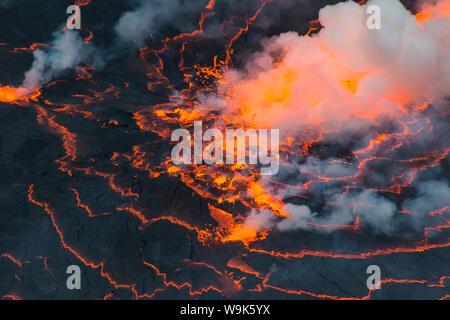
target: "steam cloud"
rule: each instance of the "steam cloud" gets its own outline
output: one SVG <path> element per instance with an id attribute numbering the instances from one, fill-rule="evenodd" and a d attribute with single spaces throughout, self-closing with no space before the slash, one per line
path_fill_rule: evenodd
<path id="1" fill-rule="evenodd" d="M 446 135 L 447 122 L 439 119 L 443 113 L 448 115 L 448 102 L 445 98 L 450 92 L 450 1 L 423 1 L 423 11 L 428 18 L 420 22 L 397 0 L 370 0 L 363 6 L 351 1 L 324 7 L 318 17 L 324 29 L 310 37 L 290 32 L 262 41 L 263 51 L 254 54 L 243 70 L 229 71 L 222 80 L 217 95 L 200 96 L 203 105 L 218 106 L 223 112 L 238 114 L 242 120 L 261 128 L 282 128 L 285 132 L 300 134 L 307 127 L 319 127 L 324 135 L 320 141 L 350 148 L 352 152 L 362 149 L 369 141 L 388 128 L 394 132 L 401 130 L 401 124 L 393 120 L 414 121 L 425 127 L 430 118 L 433 123 L 433 131 L 423 131 L 411 138 L 416 148 L 405 149 L 399 159 L 417 156 L 431 145 L 441 149 L 448 148 L 448 141 L 439 138 Z M 244 225 L 257 231 L 268 229 L 287 231 L 305 228 L 312 223 L 340 226 L 353 222 L 356 215 L 376 233 L 394 234 L 406 224 L 418 230 L 424 226 L 424 214 L 450 204 L 448 182 L 434 172 L 413 183 L 419 194 L 398 204 L 372 191 L 354 191 L 343 194 L 338 182 L 329 183 L 325 186 L 311 186 L 315 199 L 329 203 L 346 203 L 352 206 L 324 205 L 320 210 L 304 205 L 286 204 L 282 210 L 290 216 L 284 219 L 275 218 L 269 210 L 252 210 Z M 32 90 L 79 66 L 84 59 L 98 65 L 117 54 L 106 54 L 83 42 L 77 33 L 55 31 L 49 51 L 35 50 L 33 66 L 26 72 L 23 87 Z M 117 52 L 116 48 L 132 42 L 141 47 L 149 35 L 172 23 L 183 29 L 188 27 L 177 16 L 199 11 L 199 4 L 177 0 L 139 1 L 135 10 L 124 13 L 114 27 L 118 42 L 110 51 Z M 351 167 L 334 162 L 335 158 L 321 160 L 310 158 L 300 163 L 292 163 L 281 171 L 278 177 L 288 176 L 300 186 L 304 183 L 304 176 L 309 174 L 340 178 L 354 175 L 358 161 Z M 393 163 L 390 167 L 372 171 L 365 178 L 369 186 L 383 186 L 395 175 L 409 176 L 413 173 Z M 367 16 L 366 7 L 374 4 L 381 8 L 381 30 L 369 30 L 366 24 Z M 435 115 L 429 114 L 425 117 L 415 112 L 414 106 L 433 103 Z M 287 199 L 295 192 L 287 188 L 274 191 L 280 198 Z M 399 218 L 396 213 L 402 208 L 417 214 Z"/>
<path id="2" fill-rule="evenodd" d="M 117 38 L 112 47 L 106 50 L 100 50 L 93 45 L 84 43 L 77 31 L 62 31 L 58 30 L 54 32 L 49 52 L 38 49 L 33 52 L 34 61 L 30 70 L 25 73 L 25 79 L 20 90 L 25 94 L 62 75 L 66 72 L 77 68 L 82 62 L 86 60 L 95 67 L 102 67 L 106 61 L 123 54 L 125 46 L 130 51 L 129 43 L 136 43 L 131 48 L 141 47 L 148 39 L 151 34 L 159 31 L 160 27 L 171 21 L 183 29 L 188 27 L 180 20 L 176 21 L 173 17 L 180 13 L 198 12 L 198 5 L 194 2 L 185 3 L 179 0 L 163 0 L 153 1 L 139 0 L 139 5 L 135 10 L 124 13 L 114 27 Z M 5 4 L 9 1 L 2 1 L 1 5 Z"/>
<path id="3" fill-rule="evenodd" d="M 25 73 L 25 79 L 22 86 L 30 91 L 37 88 L 46 83 L 62 75 L 62 74 L 79 66 L 82 61 L 93 54 L 93 48 L 85 45 L 77 32 L 68 31 L 66 32 L 57 31 L 53 33 L 53 39 L 50 45 L 50 50 L 45 52 L 39 49 L 37 49 L 33 52 L 34 60 L 30 70 Z"/>
<path id="4" fill-rule="evenodd" d="M 198 2 L 194 1 L 170 0 L 159 0 L 153 1 L 143 0 L 139 0 L 139 4 L 135 10 L 124 13 L 114 27 L 116 33 L 120 40 L 126 43 L 135 43 L 139 46 L 143 45 L 150 35 L 155 33 L 166 24 L 171 23 L 183 29 L 187 27 L 188 22 L 184 22 L 186 19 L 174 19 L 180 14 L 194 12 L 198 12 L 199 8 Z"/>
<path id="5" fill-rule="evenodd" d="M 219 106 L 222 112 L 236 115 L 244 122 L 259 127 L 282 128 L 291 135 L 300 136 L 305 128 L 318 128 L 322 134 L 321 142 L 350 149 L 353 153 L 366 147 L 369 141 L 383 132 L 401 132 L 405 123 L 416 123 L 415 133 L 406 138 L 397 137 L 395 143 L 408 146 L 394 152 L 388 157 L 406 159 L 422 156 L 432 149 L 449 150 L 449 143 L 441 136 L 448 136 L 446 121 L 448 117 L 448 97 L 450 90 L 450 1 L 423 2 L 424 18 L 421 22 L 396 0 L 370 0 L 362 6 L 350 1 L 324 7 L 320 12 L 319 19 L 324 29 L 312 36 L 302 36 L 292 31 L 262 41 L 263 51 L 254 54 L 243 70 L 229 71 L 219 85 L 219 95 L 200 96 L 203 105 Z M 353 222 L 357 216 L 363 225 L 370 226 L 374 233 L 392 235 L 402 230 L 419 230 L 424 227 L 425 215 L 431 211 L 448 206 L 450 201 L 448 182 L 442 179 L 438 170 L 429 170 L 418 178 L 413 168 L 402 165 L 391 159 L 389 166 L 373 168 L 362 177 L 367 189 L 382 189 L 390 184 L 395 176 L 417 178 L 412 185 L 418 190 L 418 195 L 401 203 L 392 201 L 374 190 L 356 190 L 344 193 L 339 186 L 339 179 L 357 174 L 356 168 L 361 162 L 354 158 L 352 167 L 341 163 L 342 159 L 328 158 L 323 159 L 311 158 L 287 165 L 276 179 L 282 180 L 287 177 L 298 186 L 303 186 L 305 175 L 333 177 L 338 179 L 325 184 L 312 185 L 308 191 L 314 195 L 314 199 L 326 203 L 318 212 L 305 205 L 286 204 L 282 210 L 290 216 L 281 220 L 266 209 L 253 209 L 243 226 L 258 232 L 267 229 L 286 231 L 304 228 L 311 224 L 329 225 L 323 230 L 331 230 Z M 370 30 L 366 24 L 367 18 L 366 7 L 376 4 L 381 10 L 381 29 Z M 260 180 L 269 193 L 285 199 L 299 191 L 287 188 L 274 191 L 269 182 Z M 426 115 L 421 114 L 416 108 L 426 103 L 434 104 Z M 375 148 L 365 158 L 384 152 Z M 397 215 L 398 210 L 409 210 L 411 215 Z"/>
<path id="6" fill-rule="evenodd" d="M 227 74 L 228 83 L 239 83 L 232 87 L 231 94 L 235 103 L 223 102 L 226 112 L 242 112 L 244 119 L 261 126 L 270 125 L 280 128 L 295 128 L 302 125 L 321 124 L 333 128 L 341 121 L 356 114 L 370 117 L 388 113 L 395 115 L 402 111 L 399 107 L 402 103 L 412 102 L 420 105 L 429 100 L 447 94 L 450 90 L 450 62 L 448 55 L 450 48 L 450 20 L 446 17 L 424 21 L 424 30 L 410 12 L 399 1 L 371 0 L 364 7 L 350 1 L 324 7 L 318 17 L 324 29 L 312 37 L 302 36 L 292 31 L 263 41 L 264 50 L 254 55 L 243 71 L 232 71 Z M 367 16 L 366 7 L 374 4 L 381 8 L 382 25 L 380 30 L 369 30 L 366 25 Z M 273 96 L 252 94 L 257 90 L 271 93 Z M 222 86 L 222 94 L 230 94 L 228 86 Z M 245 103 L 245 111 L 240 107 Z"/>

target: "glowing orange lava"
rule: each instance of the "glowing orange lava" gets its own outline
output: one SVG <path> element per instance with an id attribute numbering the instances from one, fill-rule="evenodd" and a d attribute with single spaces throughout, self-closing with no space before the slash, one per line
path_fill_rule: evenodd
<path id="1" fill-rule="evenodd" d="M 34 92 L 29 93 L 29 91 L 23 88 L 16 88 L 8 86 L 1 86 L 0 84 L 0 102 L 11 103 L 15 103 L 19 104 L 23 102 L 27 102 L 31 100 L 37 101 L 36 100 L 39 95 L 40 95 L 40 91 L 38 90 L 32 91 Z"/>

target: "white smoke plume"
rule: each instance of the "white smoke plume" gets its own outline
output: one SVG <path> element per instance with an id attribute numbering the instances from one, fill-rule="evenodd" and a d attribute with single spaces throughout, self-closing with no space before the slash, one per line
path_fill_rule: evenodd
<path id="1" fill-rule="evenodd" d="M 310 230 L 311 224 L 316 226 L 318 231 L 330 232 L 340 228 L 345 225 L 349 225 L 353 223 L 356 217 L 360 217 L 364 226 L 370 226 L 375 234 L 381 234 L 392 235 L 402 226 L 395 223 L 394 218 L 397 210 L 394 203 L 369 191 L 365 191 L 355 194 L 336 194 L 330 197 L 329 201 L 333 203 L 333 206 L 325 207 L 323 211 L 328 214 L 322 216 L 315 213 L 306 205 L 296 205 L 288 203 L 283 207 L 283 211 L 290 215 L 286 218 L 279 220 L 268 210 L 252 210 L 244 224 L 244 227 L 249 228 L 257 232 L 268 229 L 275 229 L 281 231 L 293 231 L 301 229 Z"/>
<path id="2" fill-rule="evenodd" d="M 37 49 L 33 52 L 34 60 L 30 70 L 25 73 L 25 78 L 21 90 L 25 94 L 60 76 L 69 71 L 76 69 L 82 62 L 87 60 L 93 67 L 102 67 L 106 61 L 115 58 L 122 53 L 124 44 L 133 43 L 137 45 L 132 47 L 133 50 L 143 45 L 149 38 L 152 33 L 159 31 L 159 27 L 168 22 L 173 20 L 173 16 L 178 13 L 198 10 L 198 5 L 191 2 L 185 3 L 179 0 L 164 0 L 152 1 L 140 0 L 138 6 L 135 10 L 124 13 L 114 27 L 115 32 L 118 37 L 112 47 L 107 50 L 100 50 L 90 43 L 86 44 L 80 37 L 77 31 L 64 31 L 58 30 L 53 33 L 53 38 L 48 51 Z"/>
<path id="3" fill-rule="evenodd" d="M 194 1 L 170 0 L 138 0 L 138 6 L 133 11 L 129 11 L 123 14 L 117 23 L 114 28 L 116 33 L 120 40 L 126 43 L 136 43 L 137 46 L 142 46 L 148 39 L 151 35 L 157 33 L 161 27 L 170 22 L 183 27 L 187 24 L 192 24 L 181 19 L 176 20 L 177 15 L 182 13 L 199 12 L 199 5 Z"/>
<path id="4" fill-rule="evenodd" d="M 45 51 L 38 49 L 33 52 L 34 57 L 34 61 L 30 70 L 25 73 L 25 79 L 22 86 L 29 91 L 35 89 L 68 71 L 75 69 L 80 65 L 82 61 L 88 60 L 90 64 L 96 67 L 100 67 L 104 65 L 107 60 L 113 59 L 122 53 L 124 44 L 134 43 L 137 44 L 130 49 L 141 47 L 149 38 L 152 33 L 159 31 L 159 27 L 171 20 L 175 14 L 183 12 L 198 11 L 198 5 L 191 3 L 184 3 L 179 0 L 164 0 L 152 1 L 140 0 L 139 5 L 135 10 L 124 13 L 114 27 L 115 32 L 118 37 L 112 47 L 106 50 L 101 50 L 97 48 L 92 44 L 86 44 L 80 37 L 77 31 L 55 31 L 53 34 L 53 39 L 50 45 L 51 50 Z"/>
<path id="5" fill-rule="evenodd" d="M 319 19 L 324 29 L 311 37 L 289 32 L 263 41 L 264 50 L 254 55 L 243 71 L 236 70 L 228 72 L 220 89 L 222 94 L 233 98 L 220 103 L 226 112 L 240 112 L 243 119 L 259 126 L 272 126 L 277 128 L 296 129 L 300 126 L 315 124 L 333 128 L 339 123 L 356 115 L 361 117 L 372 118 L 382 114 L 400 115 L 403 111 L 400 106 L 408 102 L 420 105 L 450 92 L 450 18 L 435 12 L 438 18 L 423 21 L 423 27 L 416 19 L 398 0 L 370 0 L 365 7 L 350 1 L 327 6 L 320 11 Z M 366 24 L 367 17 L 366 7 L 373 5 L 381 7 L 381 30 L 370 30 Z M 262 92 L 258 96 L 253 92 Z M 218 101 L 211 101 L 217 105 Z"/>
<path id="6" fill-rule="evenodd" d="M 233 119 L 259 127 L 281 128 L 285 133 L 301 135 L 304 129 L 314 127 L 322 132 L 321 142 L 335 146 L 346 146 L 346 150 L 354 153 L 368 146 L 369 142 L 383 132 L 402 132 L 405 123 L 416 123 L 407 129 L 409 140 L 398 140 L 396 145 L 406 145 L 399 151 L 392 145 L 394 152 L 388 157 L 406 159 L 424 156 L 424 150 L 446 150 L 448 146 L 448 122 L 442 118 L 448 115 L 448 102 L 444 99 L 450 95 L 450 0 L 424 2 L 422 16 L 414 16 L 397 0 L 369 0 L 365 6 L 349 1 L 323 7 L 319 14 L 322 30 L 311 36 L 303 36 L 291 31 L 262 41 L 263 50 L 253 55 L 244 68 L 227 72 L 218 87 L 218 94 L 199 96 L 203 106 L 215 106 L 225 113 L 239 115 Z M 306 176 L 333 178 L 328 182 L 310 186 L 308 191 L 314 200 L 327 203 L 318 211 L 304 205 L 285 204 L 283 211 L 290 217 L 281 219 L 266 209 L 253 209 L 243 226 L 258 231 L 269 229 L 284 231 L 310 228 L 311 224 L 328 225 L 322 230 L 328 231 L 353 223 L 357 217 L 362 226 L 368 226 L 377 234 L 395 235 L 406 226 L 421 230 L 426 213 L 449 205 L 448 183 L 444 181 L 437 182 L 434 175 L 412 184 L 418 191 L 418 196 L 400 205 L 382 195 L 376 190 L 387 188 L 396 177 L 415 177 L 415 171 L 403 162 L 393 161 L 370 168 L 354 179 L 363 179 L 369 190 L 356 189 L 344 193 L 339 186 L 341 179 L 352 177 L 361 169 L 358 157 L 349 165 L 330 157 L 322 159 L 309 157 L 305 162 L 286 164 L 275 179 L 284 183 L 288 177 L 291 185 L 302 187 Z M 367 7 L 376 5 L 381 9 L 381 29 L 370 30 L 367 26 Z M 265 181 L 259 180 L 269 193 L 283 199 L 299 193 L 298 188 L 270 188 Z M 435 108 L 425 116 L 419 114 L 418 107 L 431 102 Z M 366 158 L 386 150 L 378 150 L 375 143 L 367 153 Z M 396 214 L 403 209 L 417 213 L 409 216 Z"/>
<path id="7" fill-rule="evenodd" d="M 31 69 L 26 72 L 24 81 L 22 85 L 27 90 L 31 91 L 75 68 L 79 66 L 84 59 L 86 59 L 92 55 L 94 50 L 93 48 L 85 45 L 77 32 L 71 31 L 55 31 L 53 34 L 53 39 L 47 52 L 37 48 L 33 53 L 34 59 Z"/>

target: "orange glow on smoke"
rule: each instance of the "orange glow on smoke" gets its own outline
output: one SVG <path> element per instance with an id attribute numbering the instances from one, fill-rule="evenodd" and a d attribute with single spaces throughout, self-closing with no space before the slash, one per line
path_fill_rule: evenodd
<path id="1" fill-rule="evenodd" d="M 155 132 L 166 139 L 170 133 L 164 126 L 170 124 L 190 126 L 194 120 L 214 120 L 217 116 L 208 112 L 220 100 L 225 111 L 219 116 L 224 128 L 239 126 L 247 128 L 295 128 L 299 133 L 281 137 L 280 148 L 286 155 L 287 161 L 290 154 L 302 153 L 308 156 L 312 145 L 321 141 L 324 134 L 339 128 L 343 122 L 351 118 L 370 120 L 401 115 L 410 111 L 404 106 L 416 99 L 417 91 L 392 75 L 389 67 L 365 61 L 364 52 L 352 52 L 335 47 L 320 33 L 312 33 L 322 27 L 320 20 L 313 20 L 306 37 L 291 33 L 280 39 L 282 45 L 271 53 L 272 61 L 267 55 L 260 59 L 258 54 L 244 71 L 230 71 L 232 44 L 241 34 L 246 32 L 252 21 L 248 20 L 248 25 L 229 41 L 227 58 L 224 63 L 215 55 L 211 66 L 195 66 L 196 75 L 205 80 L 216 80 L 218 91 L 211 103 L 199 103 L 190 97 L 197 87 L 193 84 L 169 103 L 156 106 L 151 113 L 159 119 L 150 121 L 145 116 L 146 111 L 134 113 L 135 119 L 142 130 Z M 194 165 L 182 168 L 167 161 L 160 167 L 145 168 L 153 178 L 163 173 L 175 176 L 198 194 L 219 204 L 240 202 L 249 209 L 268 210 L 279 220 L 290 216 L 284 209 L 285 203 L 270 189 L 258 182 L 259 176 L 246 166 L 214 166 Z M 357 173 L 337 178 L 313 174 L 310 180 L 297 188 L 304 191 L 315 183 L 342 182 L 347 191 L 351 188 L 360 188 L 359 181 L 364 179 L 373 161 L 389 160 L 389 156 L 372 156 L 384 152 L 391 152 L 409 143 L 408 139 L 412 134 L 405 123 L 405 131 L 400 133 L 382 133 L 375 136 L 361 150 L 352 152 L 355 159 L 341 162 L 355 168 Z M 268 231 L 240 220 L 210 205 L 210 214 L 218 223 L 223 232 L 220 238 L 221 242 L 240 241 L 246 245 L 265 238 Z M 409 171 L 393 176 L 388 186 L 369 190 L 373 192 L 381 191 L 398 194 L 413 182 L 416 174 L 428 167 L 436 165 L 448 152 L 440 150 L 433 156 L 414 159 L 398 160 L 415 165 Z M 436 7 L 431 7 L 416 15 L 416 19 L 423 21 L 445 15 L 450 2 L 446 1 Z M 353 223 L 341 225 L 309 224 L 310 228 L 326 228 L 360 232 L 361 220 L 357 215 Z M 359 31 L 364 35 L 365 30 L 340 34 L 343 43 L 351 43 Z M 386 89 L 380 93 L 372 93 L 372 81 L 386 83 Z M 421 100 L 411 111 L 424 111 L 428 105 Z M 352 57 L 365 62 L 355 67 Z M 187 82 L 193 75 L 186 72 L 185 77 Z M 176 99 L 182 99 L 183 107 L 176 103 Z M 208 87 L 202 92 L 210 92 L 215 90 Z M 143 158 L 139 155 L 139 168 Z M 300 38 L 300 43 L 292 44 Z M 300 49 L 291 49 L 297 45 Z"/>
<path id="2" fill-rule="evenodd" d="M 15 101 L 21 98 L 21 96 L 18 89 L 7 86 L 0 86 L 0 101 L 3 102 L 10 103 Z"/>
<path id="3" fill-rule="evenodd" d="M 444 1 L 446 0 L 435 3 L 437 4 L 432 4 L 428 3 L 424 5 L 421 11 L 415 14 L 415 17 L 423 29 L 424 23 L 429 20 L 443 17 L 448 18 L 450 17 L 450 1 Z"/>
<path id="4" fill-rule="evenodd" d="M 27 102 L 31 100 L 32 100 L 36 101 L 38 96 L 40 95 L 40 91 L 38 90 L 33 91 L 32 93 L 28 93 L 26 89 L 22 88 L 16 88 L 8 86 L 1 86 L 0 84 L 0 102 L 9 103 L 15 103 L 19 104 L 23 102 Z"/>
<path id="5" fill-rule="evenodd" d="M 239 241 L 243 243 L 248 245 L 248 243 L 258 240 L 258 231 L 254 229 L 254 228 L 250 226 L 246 226 L 241 224 L 242 225 L 237 225 L 232 231 L 232 233 L 227 236 L 223 238 L 223 242 L 230 242 Z"/>
<path id="6" fill-rule="evenodd" d="M 40 199 L 39 189 L 32 183 L 28 190 L 28 200 L 46 213 L 63 249 L 89 268 L 96 269 L 113 288 L 127 288 L 135 298 L 153 298 L 157 293 L 168 289 L 187 290 L 190 295 L 199 295 L 211 291 L 228 297 L 243 289 L 246 277 L 259 281 L 250 291 L 276 290 L 283 294 L 300 295 L 328 299 L 370 299 L 372 291 L 363 297 L 344 297 L 279 287 L 271 279 L 272 271 L 255 270 L 244 261 L 245 252 L 280 259 L 292 260 L 307 257 L 321 257 L 331 259 L 367 259 L 378 256 L 421 252 L 450 246 L 449 240 L 434 243 L 425 241 L 398 247 L 369 248 L 356 251 L 313 249 L 301 243 L 301 248 L 265 247 L 265 243 L 254 243 L 268 238 L 273 227 L 251 222 L 230 208 L 237 208 L 243 212 L 268 212 L 276 222 L 283 221 L 290 215 L 286 207 L 284 190 L 298 192 L 293 197 L 309 200 L 317 185 L 327 187 L 327 183 L 339 183 L 344 195 L 353 189 L 365 189 L 363 181 L 371 176 L 371 166 L 382 162 L 402 166 L 402 170 L 396 171 L 383 186 L 373 188 L 369 191 L 399 194 L 414 181 L 415 175 L 426 168 L 437 166 L 450 150 L 437 147 L 426 155 L 418 154 L 409 158 L 394 159 L 399 155 L 391 153 L 410 143 L 426 126 L 416 129 L 413 123 L 404 123 L 404 130 L 397 132 L 376 132 L 361 147 L 328 162 L 354 170 L 337 177 L 327 172 L 311 172 L 299 169 L 303 182 L 264 181 L 252 165 L 197 165 L 175 166 L 169 158 L 157 160 L 158 150 L 149 151 L 146 144 L 131 146 L 127 153 L 114 152 L 111 158 L 112 169 L 97 170 L 93 158 L 84 164 L 84 137 L 58 118 L 58 114 L 78 116 L 98 122 L 103 127 L 111 125 L 118 126 L 121 121 L 100 118 L 90 107 L 108 100 L 117 100 L 127 94 L 123 91 L 134 84 L 125 83 L 123 88 L 112 84 L 101 90 L 89 90 L 93 95 L 73 94 L 72 98 L 81 100 L 79 105 L 66 105 L 42 99 L 45 105 L 35 107 L 38 123 L 60 138 L 64 154 L 55 162 L 60 170 L 75 180 L 81 175 L 103 179 L 105 186 L 123 201 L 108 212 L 97 211 L 86 202 L 76 184 L 69 188 L 73 205 L 83 211 L 83 216 L 97 220 L 104 215 L 129 215 L 138 222 L 140 231 L 158 222 L 184 228 L 189 239 L 196 238 L 200 246 L 218 248 L 231 242 L 243 252 L 224 263 L 213 265 L 203 261 L 183 260 L 178 271 L 187 266 L 214 274 L 221 280 L 206 286 L 179 278 L 176 271 L 169 272 L 140 256 L 143 264 L 162 283 L 152 291 L 137 292 L 144 289 L 136 282 L 121 282 L 106 271 L 107 262 L 84 253 L 75 241 L 64 233 L 64 220 L 59 217 L 55 199 Z M 375 119 L 379 116 L 392 116 L 397 112 L 424 112 L 429 104 L 421 102 L 407 110 L 404 104 L 410 102 L 411 90 L 401 82 L 388 84 L 393 88 L 383 95 L 367 95 L 367 78 L 377 77 L 383 81 L 388 73 L 376 67 L 351 69 L 343 60 L 353 52 L 346 52 L 338 58 L 339 53 L 328 47 L 316 32 L 322 28 L 320 20 L 312 21 L 304 39 L 312 50 L 299 50 L 290 57 L 278 52 L 273 60 L 246 72 L 232 71 L 233 44 L 247 32 L 265 6 L 270 6 L 271 0 L 262 0 L 260 8 L 248 19 L 242 19 L 240 28 L 233 25 L 222 56 L 219 52 L 208 65 L 189 65 L 190 44 L 200 36 L 214 12 L 203 12 L 199 20 L 198 30 L 162 40 L 162 49 L 150 47 L 141 48 L 140 57 L 149 69 L 147 88 L 151 91 L 161 88 L 174 89 L 164 69 L 164 54 L 172 49 L 169 45 L 178 45 L 180 60 L 177 66 L 189 87 L 170 97 L 169 102 L 149 106 L 133 114 L 133 118 L 141 132 L 154 132 L 167 142 L 174 127 L 190 127 L 195 120 L 213 121 L 216 128 L 271 128 L 286 125 L 297 130 L 281 137 L 282 161 L 290 162 L 290 156 L 321 157 L 314 152 L 329 131 L 334 130 L 349 117 Z M 171 213 L 151 211 L 134 182 L 125 181 L 118 172 L 127 166 L 151 180 L 166 175 L 178 181 L 207 203 L 209 211 L 209 222 Z M 329 205 L 352 207 L 354 214 L 353 220 L 345 223 L 307 223 L 304 228 L 312 231 L 321 229 L 346 233 L 363 233 L 365 220 L 355 214 L 356 205 L 350 203 L 336 204 L 323 203 Z M 0 85 L 0 101 L 22 105 L 38 98 L 40 90 L 25 94 L 25 89 Z M 425 31 L 427 20 L 450 15 L 450 1 L 423 10 L 416 17 Z M 224 101 L 225 112 L 218 112 L 215 106 L 199 103 L 195 94 L 217 92 L 217 99 Z M 445 275 L 437 283 L 426 284 L 425 280 L 397 279 L 383 279 L 382 283 L 414 283 L 445 287 Z M 425 228 L 425 236 L 450 228 L 450 221 L 446 220 Z M 90 67 L 78 73 L 77 81 L 93 81 Z M 437 219 L 447 217 L 447 206 L 427 213 Z M 7 252 L 0 256 L 20 268 L 25 264 Z M 45 269 L 54 278 L 46 257 L 40 256 Z M 204 9 L 215 10 L 215 0 L 210 0 Z M 102 294 L 104 299 L 115 298 L 116 292 Z M 87 5 L 91 0 L 77 0 L 77 5 Z M 32 51 L 36 45 L 14 51 Z M 336 120 L 331 127 L 325 125 L 330 118 Z M 84 40 L 88 41 L 95 36 L 90 32 Z M 401 214 L 416 214 L 404 209 Z M 385 108 L 384 103 L 391 103 L 391 109 Z M 2 298 L 16 298 L 14 294 Z"/>
<path id="7" fill-rule="evenodd" d="M 358 73 L 360 74 L 356 74 L 354 77 L 341 81 L 341 84 L 346 88 L 353 94 L 355 94 L 358 90 L 358 86 L 360 79 L 366 74 L 364 73 Z"/>
<path id="8" fill-rule="evenodd" d="M 415 15 L 416 19 L 420 22 L 434 18 L 442 17 L 449 18 L 450 16 L 450 1 L 440 1 L 433 5 L 429 4 L 424 6 L 421 11 Z"/>
<path id="9" fill-rule="evenodd" d="M 317 44 L 318 54 L 326 67 L 320 72 L 310 65 L 300 66 L 293 70 L 291 66 L 292 62 L 282 61 L 274 64 L 272 69 L 253 74 L 247 80 L 235 79 L 232 75 L 221 80 L 222 88 L 225 92 L 226 103 L 230 111 L 239 116 L 233 119 L 247 124 L 251 127 L 269 127 L 300 126 L 304 125 L 313 126 L 320 126 L 328 121 L 340 121 L 353 117 L 374 118 L 394 112 L 402 112 L 402 105 L 411 99 L 410 89 L 398 87 L 398 91 L 392 90 L 377 98 L 360 90 L 360 82 L 373 76 L 383 75 L 384 70 L 368 69 L 356 73 L 349 70 L 347 66 L 334 58 L 334 53 Z M 300 54 L 298 60 L 309 58 Z M 386 102 L 390 103 L 390 107 L 386 107 Z M 326 68 L 329 72 L 325 73 Z M 369 104 L 372 108 L 368 109 Z"/>

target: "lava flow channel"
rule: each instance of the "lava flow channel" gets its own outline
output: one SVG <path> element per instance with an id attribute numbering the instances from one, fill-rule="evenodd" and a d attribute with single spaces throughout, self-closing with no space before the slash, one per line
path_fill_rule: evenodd
<path id="1" fill-rule="evenodd" d="M 450 0 L 419 3 L 407 8 L 398 0 L 347 1 L 312 10 L 300 27 L 288 12 L 301 12 L 303 6 L 296 1 L 268 0 L 247 0 L 242 8 L 226 1 L 199 1 L 191 6 L 172 0 L 170 15 L 157 0 L 153 5 L 142 1 L 114 21 L 109 48 L 97 40 L 102 37 L 100 24 L 77 32 L 58 27 L 49 44 L 25 44 L 4 54 L 13 60 L 32 53 L 34 61 L 20 87 L 0 86 L 0 101 L 11 124 L 1 122 L 19 147 L 3 159 L 13 172 L 24 171 L 14 177 L 6 170 L 1 172 L 9 183 L 4 222 L 8 230 L 20 230 L 22 242 L 7 234 L 0 248 L 0 267 L 12 275 L 7 285 L 0 284 L 0 296 L 6 299 L 61 297 L 60 283 L 65 283 L 65 263 L 79 264 L 96 287 L 71 298 L 110 299 L 193 298 L 265 298 L 304 297 L 313 299 L 448 298 L 449 273 L 443 262 L 449 257 L 450 191 L 448 184 L 450 64 Z M 280 129 L 280 166 L 277 175 L 261 176 L 258 164 L 175 165 L 170 156 L 172 131 L 181 127 L 191 130 L 195 121 L 202 121 L 206 129 Z M 390 291 L 366 289 L 366 268 L 374 263 L 383 267 L 381 285 Z M 378 5 L 385 16 L 381 29 L 371 30 L 363 23 L 368 5 Z M 51 284 L 48 290 L 27 288 L 30 267 L 41 275 L 33 281 Z M 76 2 L 84 12 L 103 10 L 102 5 L 90 0 Z M 275 12 L 286 14 L 289 23 L 281 24 L 270 16 Z M 30 224 L 30 214 L 45 231 L 45 235 Z M 39 246 L 28 238 L 29 234 L 49 245 Z M 16 122 L 26 129 L 8 131 Z M 337 273 L 329 276 L 330 264 Z"/>

